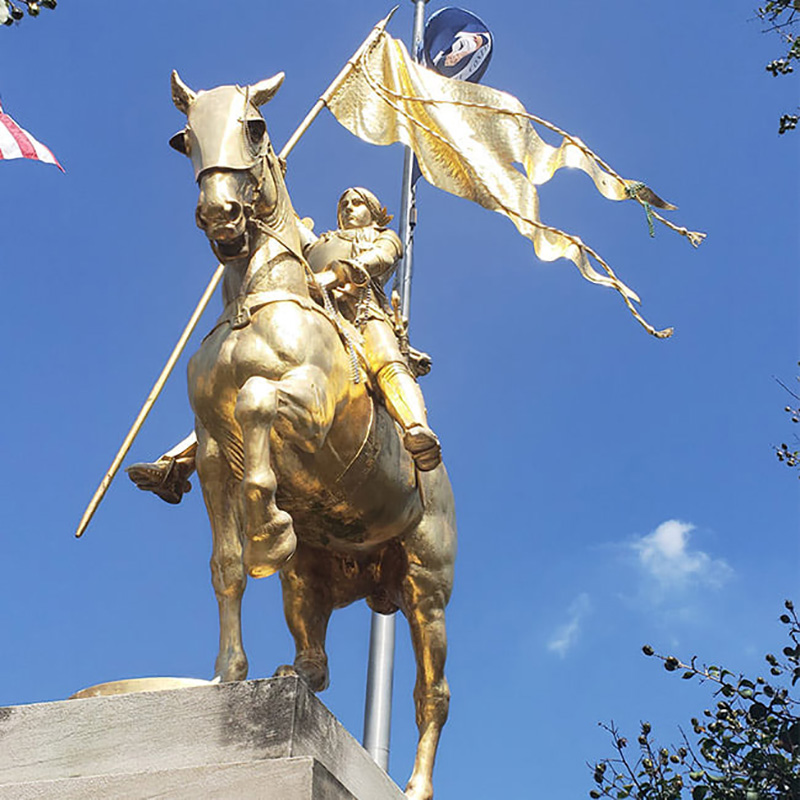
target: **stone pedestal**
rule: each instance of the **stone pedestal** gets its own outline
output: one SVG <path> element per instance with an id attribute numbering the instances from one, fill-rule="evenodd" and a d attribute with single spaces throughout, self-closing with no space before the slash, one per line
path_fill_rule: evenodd
<path id="1" fill-rule="evenodd" d="M 0 800 L 30 800 L 43 798 L 65 800 L 140 800 L 147 798 L 182 800 L 403 800 L 404 795 L 316 697 L 297 678 L 287 677 L 204 686 L 193 688 L 0 708 Z"/>

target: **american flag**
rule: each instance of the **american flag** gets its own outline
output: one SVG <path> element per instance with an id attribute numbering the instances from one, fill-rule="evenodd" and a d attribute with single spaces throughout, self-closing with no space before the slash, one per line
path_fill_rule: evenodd
<path id="1" fill-rule="evenodd" d="M 0 105 L 0 160 L 23 158 L 37 160 L 55 165 L 64 173 L 63 168 L 50 150 L 17 124 L 9 115 L 3 112 L 2 105 Z"/>

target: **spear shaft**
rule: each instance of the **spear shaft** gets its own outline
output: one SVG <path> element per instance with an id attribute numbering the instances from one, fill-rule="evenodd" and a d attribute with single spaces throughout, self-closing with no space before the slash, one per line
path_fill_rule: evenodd
<path id="1" fill-rule="evenodd" d="M 110 485 L 138 433 L 156 401 L 219 283 L 225 268 L 223 264 L 219 264 L 163 369 L 150 392 L 137 417 L 84 513 L 75 534 L 76 538 L 81 537 Z"/>

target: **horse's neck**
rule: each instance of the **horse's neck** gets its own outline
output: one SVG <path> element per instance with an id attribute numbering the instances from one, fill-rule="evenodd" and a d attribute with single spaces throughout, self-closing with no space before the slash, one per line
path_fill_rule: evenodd
<path id="1" fill-rule="evenodd" d="M 261 199 L 262 204 L 260 222 L 255 223 L 256 231 L 252 231 L 258 245 L 248 260 L 241 259 L 227 265 L 225 281 L 223 285 L 223 296 L 226 303 L 246 292 L 278 290 L 308 298 L 309 294 L 300 238 L 297 229 L 297 219 L 279 167 L 275 161 L 264 176 Z"/>
<path id="2" fill-rule="evenodd" d="M 304 297 L 309 297 L 305 270 L 302 262 L 281 243 L 269 236 L 264 236 L 261 244 L 248 259 L 239 259 L 227 263 L 223 288 L 223 299 L 226 304 L 242 294 L 251 294 L 257 291 L 268 291 L 277 290 Z"/>

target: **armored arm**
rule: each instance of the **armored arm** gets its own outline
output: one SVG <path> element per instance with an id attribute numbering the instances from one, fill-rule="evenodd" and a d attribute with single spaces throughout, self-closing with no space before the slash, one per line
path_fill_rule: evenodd
<path id="1" fill-rule="evenodd" d="M 390 228 L 381 232 L 371 247 L 358 254 L 355 258 L 349 260 L 355 269 L 363 273 L 367 280 L 375 280 L 382 286 L 393 273 L 402 254 L 402 245 L 398 236 Z"/>
<path id="2" fill-rule="evenodd" d="M 316 275 L 317 283 L 324 288 L 336 288 L 348 285 L 363 286 L 372 281 L 383 285 L 393 271 L 402 251 L 402 246 L 398 237 L 392 230 L 377 230 L 374 240 L 357 242 L 343 238 L 337 231 L 324 234 L 315 242 L 310 242 L 305 252 Z"/>
<path id="3" fill-rule="evenodd" d="M 402 245 L 399 238 L 393 231 L 386 229 L 379 234 L 375 241 L 363 249 L 354 257 L 333 262 L 329 267 L 329 271 L 335 275 L 336 279 L 335 285 L 342 286 L 348 283 L 357 286 L 363 286 L 372 281 L 376 281 L 382 287 L 394 271 L 397 263 L 402 254 Z"/>

